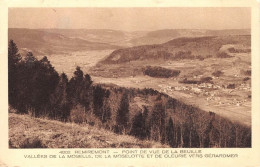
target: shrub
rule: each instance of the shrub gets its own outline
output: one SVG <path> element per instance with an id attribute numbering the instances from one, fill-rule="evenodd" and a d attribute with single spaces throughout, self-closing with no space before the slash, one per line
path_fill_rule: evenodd
<path id="1" fill-rule="evenodd" d="M 251 76 L 251 70 L 242 70 L 239 72 L 243 75 Z"/>
<path id="2" fill-rule="evenodd" d="M 243 81 L 247 81 L 250 80 L 250 77 L 247 77 L 243 78 Z"/>
<path id="3" fill-rule="evenodd" d="M 231 53 L 250 53 L 251 51 L 251 49 L 245 49 L 247 48 L 241 49 L 240 49 L 232 47 L 233 48 L 230 48 L 227 50 Z"/>
<path id="4" fill-rule="evenodd" d="M 191 54 L 191 51 L 180 51 L 176 53 L 174 57 L 174 59 L 178 59 L 176 60 L 183 59 L 195 59 L 195 56 Z"/>
<path id="5" fill-rule="evenodd" d="M 229 89 L 235 89 L 235 84 L 228 84 L 227 87 Z"/>
<path id="6" fill-rule="evenodd" d="M 179 83 L 190 84 L 200 84 L 201 82 L 202 81 L 194 80 L 189 80 L 186 78 L 180 81 L 179 82 Z"/>
<path id="7" fill-rule="evenodd" d="M 43 143 L 38 137 L 33 137 L 35 138 L 27 138 L 20 144 L 20 148 L 46 148 L 48 147 L 44 144 Z"/>
<path id="8" fill-rule="evenodd" d="M 202 77 L 200 81 L 204 83 L 212 83 L 212 81 L 210 81 L 214 78 L 210 77 L 203 77 L 203 79 Z"/>
<path id="9" fill-rule="evenodd" d="M 153 66 L 154 67 L 150 66 L 147 66 L 144 71 L 144 73 L 143 71 L 144 75 L 147 75 L 152 77 L 165 78 L 175 77 L 179 76 L 180 72 L 180 70 L 173 70 L 161 67 Z"/>
<path id="10" fill-rule="evenodd" d="M 71 122 L 79 123 L 83 123 L 86 122 L 86 115 L 84 107 L 78 104 L 76 107 L 71 110 L 70 114 L 70 118 Z"/>
<path id="11" fill-rule="evenodd" d="M 227 58 L 234 57 L 230 55 L 226 52 L 218 52 L 216 56 L 219 58 Z"/>
<path id="12" fill-rule="evenodd" d="M 218 77 L 222 76 L 224 73 L 221 71 L 216 71 L 212 73 L 213 76 Z"/>

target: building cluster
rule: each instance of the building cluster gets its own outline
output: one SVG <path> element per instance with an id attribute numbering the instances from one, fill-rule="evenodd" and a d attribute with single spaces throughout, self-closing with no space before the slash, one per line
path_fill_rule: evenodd
<path id="1" fill-rule="evenodd" d="M 210 83 L 202 83 L 200 84 L 184 85 L 174 86 L 164 85 L 166 84 L 157 85 L 160 87 L 160 91 L 161 91 L 165 93 L 169 93 L 175 91 L 189 91 L 189 94 L 199 94 L 205 96 L 206 96 L 205 100 L 215 102 L 217 102 L 218 105 L 231 105 L 240 106 L 245 102 L 247 102 L 247 100 L 240 100 L 236 99 L 228 100 L 227 102 L 221 101 L 221 97 L 217 96 L 221 93 L 220 92 L 215 90 L 228 90 L 228 93 L 231 93 L 235 91 L 236 90 L 245 90 L 250 91 L 251 89 L 250 84 L 243 83 L 234 89 L 230 89 L 230 90 L 225 87 Z"/>
<path id="2" fill-rule="evenodd" d="M 251 91 L 251 87 L 250 84 L 246 83 L 243 83 L 236 89 L 241 90 L 246 90 Z"/>

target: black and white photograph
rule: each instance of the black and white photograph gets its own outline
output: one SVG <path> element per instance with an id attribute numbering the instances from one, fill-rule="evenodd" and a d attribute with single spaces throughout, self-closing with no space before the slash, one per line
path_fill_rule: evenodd
<path id="1" fill-rule="evenodd" d="M 44 148 L 252 148 L 251 115 L 251 8 L 243 7 L 196 7 L 106 8 L 97 7 L 93 8 L 8 8 L 8 141 L 9 149 Z"/>
<path id="2" fill-rule="evenodd" d="M 0 166 L 17 167 L 70 166 L 89 167 L 152 167 L 187 166 L 202 167 L 214 166 L 231 167 L 259 166 L 260 162 L 260 55 L 260 0 L 197 0 L 193 1 L 187 0 L 133 0 L 129 1 L 111 0 L 68 0 L 64 1 L 54 0 L 0 0 L 0 126 L 1 130 L 0 145 Z"/>

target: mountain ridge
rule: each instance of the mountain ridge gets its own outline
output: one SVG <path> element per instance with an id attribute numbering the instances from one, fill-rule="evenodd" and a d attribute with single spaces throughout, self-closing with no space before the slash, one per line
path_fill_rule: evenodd
<path id="1" fill-rule="evenodd" d="M 71 38 L 67 36 L 61 34 L 43 31 L 39 30 L 31 29 L 9 29 L 8 34 L 8 39 L 11 40 L 11 39 L 15 41 L 15 43 L 19 46 L 20 50 L 28 51 L 28 50 L 33 52 L 38 55 L 51 54 L 61 53 L 71 51 L 76 51 L 97 50 L 104 50 L 108 49 L 108 50 L 121 48 L 120 47 L 115 45 L 111 45 L 106 43 L 88 41 L 84 39 L 76 38 Z"/>
<path id="2" fill-rule="evenodd" d="M 125 48 L 119 49 L 114 51 L 104 60 L 99 63 L 104 64 L 113 64 L 124 63 L 132 61 L 156 60 L 165 60 L 184 59 L 188 58 L 192 59 L 197 57 L 205 59 L 204 58 L 217 56 L 222 46 L 231 44 L 236 45 L 240 47 L 246 47 L 244 48 L 250 47 L 251 43 L 250 38 L 251 40 L 251 35 L 230 35 L 228 36 L 215 36 L 193 37 L 183 37 L 174 39 L 169 41 L 162 44 L 144 45 Z"/>

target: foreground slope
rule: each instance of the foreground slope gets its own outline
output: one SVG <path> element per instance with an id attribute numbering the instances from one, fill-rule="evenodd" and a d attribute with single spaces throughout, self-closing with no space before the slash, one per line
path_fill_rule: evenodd
<path id="1" fill-rule="evenodd" d="M 119 148 L 146 148 L 157 147 L 161 148 L 166 146 L 155 142 L 149 141 L 142 141 L 130 136 L 124 135 L 118 135 L 114 133 L 88 125 L 80 125 L 72 123 L 63 123 L 58 121 L 35 118 L 33 118 L 28 115 L 20 115 L 13 113 L 9 113 L 9 144 L 10 148 Z"/>

